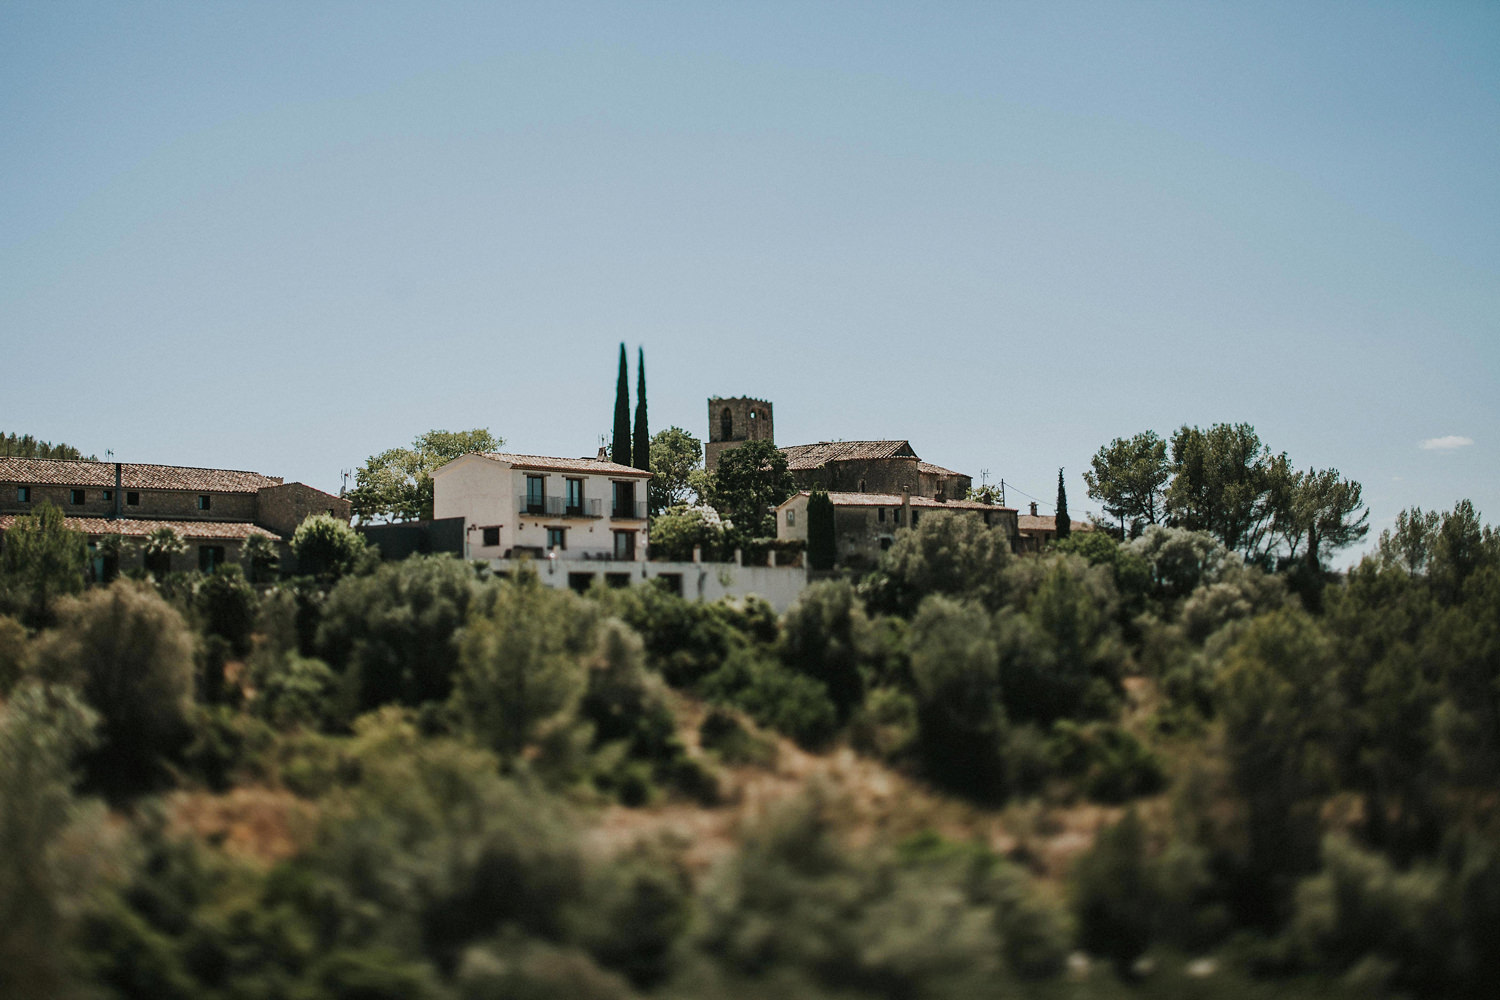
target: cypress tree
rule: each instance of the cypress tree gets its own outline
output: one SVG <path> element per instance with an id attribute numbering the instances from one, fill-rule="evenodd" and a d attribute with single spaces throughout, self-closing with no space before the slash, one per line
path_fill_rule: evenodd
<path id="1" fill-rule="evenodd" d="M 650 438 L 648 428 L 645 366 L 643 348 L 638 348 L 638 382 L 633 441 L 633 467 L 650 472 Z"/>
<path id="2" fill-rule="evenodd" d="M 825 491 L 817 489 L 812 492 L 806 509 L 807 525 L 807 557 L 810 568 L 814 570 L 827 570 L 832 568 L 836 559 L 835 514 L 831 499 Z"/>
<path id="3" fill-rule="evenodd" d="M 627 466 L 631 466 L 631 434 L 627 364 L 625 345 L 621 342 L 620 347 L 611 459 L 614 463 Z"/>
<path id="4" fill-rule="evenodd" d="M 1069 537 L 1071 530 L 1071 521 L 1067 509 L 1067 503 L 1063 472 L 1063 468 L 1059 468 L 1055 523 L 1057 540 Z"/>

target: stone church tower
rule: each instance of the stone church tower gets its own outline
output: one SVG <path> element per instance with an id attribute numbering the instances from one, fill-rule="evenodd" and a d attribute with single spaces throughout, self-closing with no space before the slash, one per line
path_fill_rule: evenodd
<path id="1" fill-rule="evenodd" d="M 705 449 L 705 467 L 709 472 L 716 469 L 719 457 L 723 452 L 747 441 L 763 440 L 774 444 L 772 403 L 748 397 L 724 398 L 714 397 L 708 399 L 709 434 Z"/>

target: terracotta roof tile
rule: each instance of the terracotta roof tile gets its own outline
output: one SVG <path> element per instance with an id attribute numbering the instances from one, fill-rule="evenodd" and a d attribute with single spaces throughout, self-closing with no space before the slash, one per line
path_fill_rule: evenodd
<path id="1" fill-rule="evenodd" d="M 283 479 L 246 471 L 131 463 L 121 463 L 122 487 L 129 489 L 152 489 L 241 493 L 253 493 L 264 487 L 282 485 Z M 27 484 L 112 488 L 115 482 L 115 463 L 74 460 L 0 458 L 0 481 Z"/>
<path id="2" fill-rule="evenodd" d="M 126 518 L 78 517 L 64 516 L 64 523 L 68 528 L 91 536 L 118 534 L 130 537 L 143 537 L 162 528 L 170 528 L 186 539 L 242 540 L 253 535 L 259 535 L 274 539 L 280 538 L 276 533 L 247 522 L 210 522 L 155 520 Z M 10 529 L 20 515 L 0 515 L 0 533 Z"/>
<path id="3" fill-rule="evenodd" d="M 960 476 L 964 475 L 953 470 L 922 460 L 919 464 L 919 472 L 941 476 Z"/>
<path id="4" fill-rule="evenodd" d="M 877 440 L 873 441 L 836 441 L 784 447 L 780 449 L 787 457 L 789 469 L 795 471 L 815 469 L 829 462 L 856 460 L 869 460 L 901 457 L 912 458 L 917 457 L 909 442 L 904 440 Z"/>
<path id="5" fill-rule="evenodd" d="M 1056 532 L 1055 516 L 1022 514 L 1018 516 L 1018 530 L 1023 531 Z M 1074 519 L 1071 523 L 1071 530 L 1078 531 L 1095 531 L 1095 526 L 1089 521 Z"/>
<path id="6" fill-rule="evenodd" d="M 591 458 L 572 458 L 504 453 L 483 453 L 485 457 L 506 462 L 517 468 L 525 470 L 568 472 L 614 476 L 627 476 L 648 477 L 650 473 L 633 467 Z"/>
<path id="7" fill-rule="evenodd" d="M 898 507 L 902 505 L 901 495 L 848 492 L 829 492 L 829 497 L 835 507 Z M 910 500 L 911 507 L 925 509 L 969 510 L 981 512 L 1005 511 L 1014 512 L 1015 508 L 1005 507 L 966 500 L 940 501 L 930 498 L 911 495 Z M 777 509 L 800 497 L 808 497 L 811 491 L 800 491 L 784 502 Z"/>

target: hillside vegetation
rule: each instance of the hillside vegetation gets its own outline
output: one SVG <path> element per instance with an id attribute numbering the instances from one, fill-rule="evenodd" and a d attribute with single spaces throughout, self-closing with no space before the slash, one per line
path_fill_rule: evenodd
<path id="1" fill-rule="evenodd" d="M 320 523 L 300 533 L 299 563 L 318 575 L 251 585 L 235 568 L 79 588 L 46 577 L 78 572 L 61 519 L 37 515 L 0 582 L 0 934 L 0 996 L 163 998 L 885 997 L 1482 996 L 1500 973 L 1500 844 L 1495 776 L 1500 773 L 1500 539 L 1463 503 L 1444 516 L 1413 511 L 1350 573 L 1268 572 L 1208 533 L 1149 524 L 1130 542 L 1082 531 L 1038 557 L 1013 557 L 1005 537 L 971 517 L 931 518 L 901 534 L 871 577 L 817 583 L 783 616 L 757 600 L 703 606 L 647 586 L 579 595 L 545 589 L 529 571 L 504 581 L 448 556 L 380 564 L 341 526 Z"/>

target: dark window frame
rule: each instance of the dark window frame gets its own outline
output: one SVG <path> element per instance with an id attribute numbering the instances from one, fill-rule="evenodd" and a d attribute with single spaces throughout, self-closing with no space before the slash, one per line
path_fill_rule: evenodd
<path id="1" fill-rule="evenodd" d="M 487 547 L 496 547 L 500 545 L 500 526 L 482 527 L 482 546 Z"/>
<path id="2" fill-rule="evenodd" d="M 17 486 L 17 503 L 31 503 L 31 486 Z"/>
<path id="3" fill-rule="evenodd" d="M 567 513 L 574 514 L 582 513 L 584 502 L 584 479 L 575 477 L 566 477 L 565 482 L 564 502 Z"/>
<path id="4" fill-rule="evenodd" d="M 139 491 L 126 491 L 125 496 L 125 504 L 128 506 L 139 506 L 141 502 Z"/>
<path id="5" fill-rule="evenodd" d="M 636 552 L 635 540 L 636 536 L 636 531 L 622 531 L 618 530 L 613 532 L 613 558 L 618 561 L 634 561 Z"/>
<path id="6" fill-rule="evenodd" d="M 566 541 L 567 531 L 567 527 L 549 526 L 546 528 L 547 538 L 546 548 L 550 550 L 555 548 L 560 551 L 566 551 L 567 547 Z M 557 540 L 557 544 L 554 544 L 554 536 Z"/>
<path id="7" fill-rule="evenodd" d="M 202 511 L 207 511 L 211 510 L 212 498 L 212 494 L 202 494 L 197 496 L 197 510 Z"/>
<path id="8" fill-rule="evenodd" d="M 87 502 L 86 489 L 70 489 L 69 494 L 69 504 L 75 506 L 83 505 Z"/>

